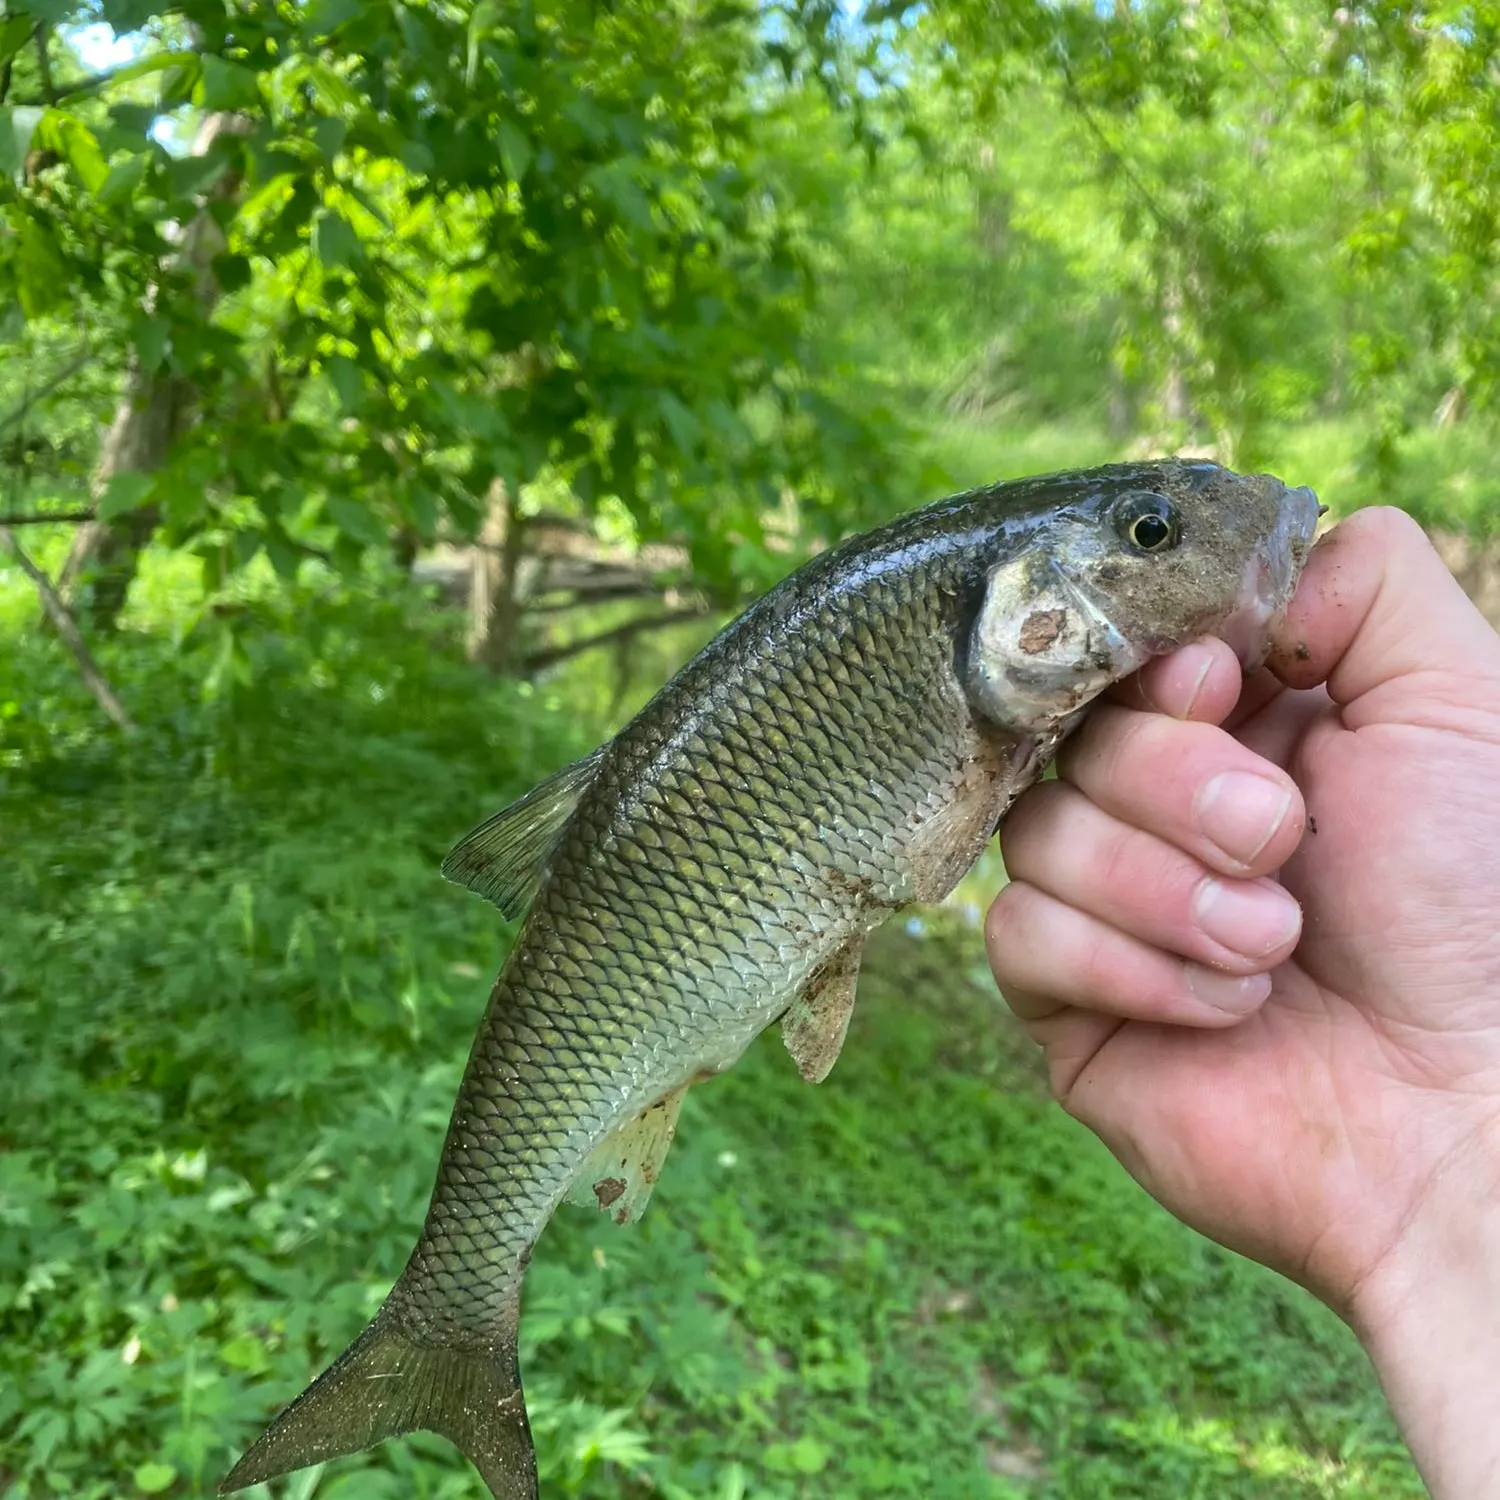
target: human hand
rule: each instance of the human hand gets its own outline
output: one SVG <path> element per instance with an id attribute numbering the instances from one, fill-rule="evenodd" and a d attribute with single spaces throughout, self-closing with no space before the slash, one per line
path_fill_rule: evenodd
<path id="1" fill-rule="evenodd" d="M 1419 1461 L 1437 1493 L 1475 1497 L 1500 1476 L 1500 1441 L 1489 1418 L 1466 1427 L 1453 1382 L 1492 1387 L 1500 1353 L 1500 1009 L 1500 639 L 1466 599 L 1415 524 L 1396 511 L 1360 511 L 1315 548 L 1267 668 L 1244 684 L 1228 648 L 1206 642 L 1155 663 L 1092 717 L 1060 757 L 1059 780 L 1029 790 L 1007 817 L 1002 842 L 1011 881 L 991 908 L 986 935 L 997 983 L 1045 1051 L 1055 1092 L 1171 1211 L 1216 1239 L 1299 1280 L 1351 1319 L 1371 1351 Z"/>

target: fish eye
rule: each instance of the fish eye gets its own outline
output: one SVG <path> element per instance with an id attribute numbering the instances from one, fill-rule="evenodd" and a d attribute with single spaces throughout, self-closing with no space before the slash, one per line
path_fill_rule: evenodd
<path id="1" fill-rule="evenodd" d="M 1124 495 L 1115 507 L 1113 520 L 1118 534 L 1133 550 L 1145 554 L 1161 553 L 1176 547 L 1181 539 L 1182 529 L 1176 508 L 1164 497 L 1153 492 L 1137 491 Z"/>

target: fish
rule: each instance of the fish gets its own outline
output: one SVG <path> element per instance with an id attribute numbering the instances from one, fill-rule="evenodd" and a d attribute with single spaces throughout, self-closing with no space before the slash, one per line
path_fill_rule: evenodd
<path id="1" fill-rule="evenodd" d="M 776 1021 L 797 1069 L 811 1083 L 828 1078 L 846 1038 L 866 938 L 903 906 L 941 901 L 973 866 L 1016 797 L 1039 777 L 1102 693 L 1154 657 L 1211 634 L 1229 643 L 1248 672 L 1262 661 L 1314 537 L 1320 507 L 1312 490 L 1198 461 L 1160 460 L 1013 480 L 941 500 L 816 555 L 731 622 L 606 745 L 553 775 L 459 841 L 441 871 L 522 923 L 490 996 L 455 1102 L 425 1223 L 404 1270 L 366 1330 L 273 1422 L 221 1483 L 224 1494 L 421 1429 L 443 1434 L 469 1458 L 496 1500 L 535 1500 L 538 1475 L 516 1353 L 523 1277 L 537 1237 L 565 1198 L 597 1208 L 624 1225 L 641 1217 L 664 1165 L 686 1089 L 730 1066 Z"/>

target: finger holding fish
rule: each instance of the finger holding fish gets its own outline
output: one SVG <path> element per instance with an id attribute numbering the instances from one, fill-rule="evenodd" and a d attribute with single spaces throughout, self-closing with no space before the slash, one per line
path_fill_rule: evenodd
<path id="1" fill-rule="evenodd" d="M 1075 787 L 1060 781 L 1039 785 L 1020 802 L 1006 824 L 1006 859 L 1014 884 L 1001 893 L 994 918 L 1001 940 L 1022 947 L 1026 933 L 1005 935 L 1012 905 L 1033 889 L 1169 954 L 1230 974 L 1244 975 L 1264 970 L 1285 958 L 1296 944 L 1301 912 L 1292 897 L 1264 873 L 1275 866 L 1262 860 L 1254 873 L 1261 878 L 1229 878 L 1164 838 L 1107 813 Z"/>
<path id="2" fill-rule="evenodd" d="M 1107 692 L 1105 699 L 1126 708 L 1163 714 L 1173 719 L 1220 723 L 1234 708 L 1244 683 L 1243 671 L 1232 649 L 1220 640 L 1209 638 L 1183 646 L 1170 654 L 1156 658 Z"/>
<path id="3" fill-rule="evenodd" d="M 1223 1027 L 1240 1021 L 1265 999 L 1271 986 L 1264 973 L 1230 974 L 1167 952 L 1027 883 L 1009 884 L 992 906 L 985 932 L 994 977 L 1012 1010 L 1024 1020 L 1037 1023 L 1069 1007 L 1113 1018 L 1204 1027 Z"/>
<path id="4" fill-rule="evenodd" d="M 1218 726 L 1105 705 L 1100 707 L 1058 757 L 1058 778 L 1075 787 L 1096 806 L 1128 826 L 1148 830 L 1222 874 L 1249 878 L 1279 868 L 1298 846 L 1307 818 L 1300 791 L 1287 772 L 1263 759 Z"/>

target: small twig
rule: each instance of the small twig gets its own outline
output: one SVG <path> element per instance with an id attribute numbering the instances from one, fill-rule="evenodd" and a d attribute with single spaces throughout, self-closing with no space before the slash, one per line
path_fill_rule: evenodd
<path id="1" fill-rule="evenodd" d="M 95 514 L 92 510 L 62 512 L 47 514 L 0 514 L 0 527 L 20 527 L 39 524 L 82 524 L 95 519 Z"/>
<path id="2" fill-rule="evenodd" d="M 0 419 L 0 434 L 23 421 L 34 406 L 44 400 L 89 363 L 93 357 L 92 350 L 85 348 L 76 353 L 61 369 L 34 393 L 28 392 L 19 405 Z"/>
<path id="3" fill-rule="evenodd" d="M 700 609 L 683 609 L 660 614 L 637 617 L 618 626 L 562 645 L 545 649 L 528 655 L 521 664 L 524 670 L 535 671 L 561 662 L 589 650 L 625 639 L 641 632 L 704 619 L 708 612 Z"/>
<path id="4" fill-rule="evenodd" d="M 533 614 L 560 613 L 580 608 L 592 607 L 602 603 L 630 599 L 654 598 L 660 595 L 661 591 L 644 578 L 641 583 L 628 585 L 610 585 L 591 590 L 585 585 L 575 585 L 576 597 L 554 600 L 547 597 L 527 605 L 527 611 Z"/>
<path id="5" fill-rule="evenodd" d="M 28 556 L 8 526 L 0 525 L 0 540 L 4 541 L 19 565 L 36 587 L 44 609 L 57 632 L 72 653 L 91 693 L 107 716 L 127 735 L 135 732 L 136 726 L 94 661 L 71 613 L 45 573 Z"/>

